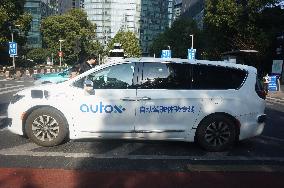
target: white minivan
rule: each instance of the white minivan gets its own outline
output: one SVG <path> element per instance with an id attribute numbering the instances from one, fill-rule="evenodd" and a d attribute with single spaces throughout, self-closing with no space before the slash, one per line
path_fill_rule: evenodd
<path id="1" fill-rule="evenodd" d="M 78 139 L 89 138 L 114 139 L 164 140 L 196 142 L 208 151 L 221 151 L 233 145 L 236 141 L 262 134 L 266 117 L 264 113 L 265 105 L 265 94 L 257 77 L 257 70 L 253 67 L 218 61 L 175 59 L 143 58 L 136 59 L 125 59 L 120 62 L 115 62 L 98 66 L 78 76 L 63 83 L 38 86 L 21 91 L 14 95 L 8 108 L 8 115 L 10 119 L 9 130 L 14 133 L 27 136 L 34 142 L 42 146 L 54 146 L 62 143 L 67 139 Z"/>

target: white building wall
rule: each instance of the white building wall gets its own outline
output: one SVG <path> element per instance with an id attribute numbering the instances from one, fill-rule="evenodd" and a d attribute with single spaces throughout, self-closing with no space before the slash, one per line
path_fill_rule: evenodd
<path id="1" fill-rule="evenodd" d="M 129 30 L 136 33 L 136 20 L 135 18 L 137 10 L 137 1 L 141 0 L 85 0 L 84 4 L 85 6 L 85 10 L 88 16 L 89 20 L 97 25 L 97 36 L 99 40 L 102 44 L 107 44 L 108 41 L 115 36 L 116 33 L 121 29 L 125 30 Z"/>
<path id="2" fill-rule="evenodd" d="M 165 30 L 165 28 L 170 26 L 170 21 L 172 17 L 173 1 L 171 0 L 84 0 L 84 10 L 86 11 L 89 20 L 97 25 L 97 36 L 99 41 L 104 45 L 106 45 L 110 39 L 114 37 L 119 30 L 126 30 L 134 32 L 139 40 L 144 54 L 147 54 L 149 51 L 149 47 L 154 39 L 157 35 Z"/>

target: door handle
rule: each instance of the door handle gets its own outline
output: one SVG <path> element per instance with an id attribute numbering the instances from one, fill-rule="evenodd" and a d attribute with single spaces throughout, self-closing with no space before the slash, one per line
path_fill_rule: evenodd
<path id="1" fill-rule="evenodd" d="M 136 99 L 132 98 L 123 98 L 120 100 L 125 101 L 136 101 Z"/>
<path id="2" fill-rule="evenodd" d="M 147 100 L 151 100 L 151 98 L 149 97 L 143 97 L 139 100 L 144 100 L 142 101 Z"/>

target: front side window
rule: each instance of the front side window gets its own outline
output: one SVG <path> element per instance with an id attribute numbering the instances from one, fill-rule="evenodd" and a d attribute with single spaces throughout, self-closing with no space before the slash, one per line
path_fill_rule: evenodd
<path id="1" fill-rule="evenodd" d="M 141 77 L 141 83 L 140 88 L 145 89 L 189 89 L 190 87 L 190 75 L 191 77 L 190 70 L 190 64 L 165 63 L 143 63 L 143 69 Z"/>
<path id="2" fill-rule="evenodd" d="M 82 79 L 81 79 L 74 83 L 74 86 L 78 87 L 83 88 L 84 83 L 83 85 L 84 80 L 89 80 L 93 82 L 93 88 L 96 89 L 124 89 L 133 88 L 133 77 L 135 65 L 135 63 L 128 63 L 130 64 L 125 64 L 115 65 L 90 74 Z"/>

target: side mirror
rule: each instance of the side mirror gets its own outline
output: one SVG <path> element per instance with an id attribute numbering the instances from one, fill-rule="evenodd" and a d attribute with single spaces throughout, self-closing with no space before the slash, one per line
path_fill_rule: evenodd
<path id="1" fill-rule="evenodd" d="M 93 88 L 93 82 L 90 80 L 85 80 L 84 83 L 84 87 L 89 87 Z"/>
<path id="2" fill-rule="evenodd" d="M 84 90 L 87 95 L 95 95 L 95 90 L 93 90 L 93 82 L 90 80 L 85 80 L 84 83 Z"/>

